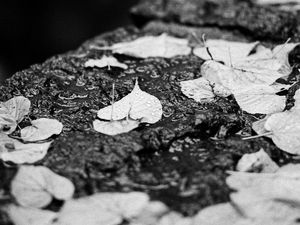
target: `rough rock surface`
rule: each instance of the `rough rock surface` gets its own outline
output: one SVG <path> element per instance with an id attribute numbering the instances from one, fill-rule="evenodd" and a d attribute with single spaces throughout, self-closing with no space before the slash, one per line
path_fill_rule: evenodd
<path id="1" fill-rule="evenodd" d="M 192 215 L 205 206 L 227 201 L 230 191 L 225 182 L 226 170 L 232 170 L 241 156 L 245 153 L 255 152 L 262 148 L 280 165 L 294 160 L 292 156 L 279 150 L 269 139 L 261 138 L 245 141 L 241 137 L 239 131 L 251 133 L 251 124 L 255 119 L 252 115 L 242 112 L 233 98 L 218 98 L 216 102 L 201 104 L 186 97 L 181 93 L 179 82 L 200 77 L 200 67 L 203 61 L 194 55 L 180 56 L 169 59 L 156 58 L 140 59 L 119 55 L 115 55 L 119 60 L 130 67 L 124 71 L 115 67 L 111 70 L 95 68 L 85 68 L 84 63 L 90 58 L 99 58 L 108 51 L 91 49 L 92 45 L 102 46 L 123 41 L 128 41 L 147 34 L 155 35 L 165 32 L 175 36 L 189 38 L 193 42 L 191 31 L 200 36 L 204 33 L 213 38 L 221 38 L 229 40 L 253 40 L 257 37 L 262 38 L 269 47 L 279 40 L 285 39 L 295 28 L 292 16 L 284 15 L 272 30 L 257 27 L 249 17 L 248 23 L 252 26 L 242 25 L 249 28 L 249 33 L 245 33 L 241 26 L 235 26 L 231 28 L 214 26 L 219 21 L 223 21 L 219 16 L 214 23 L 202 21 L 194 25 L 192 20 L 199 21 L 194 13 L 185 14 L 195 1 L 189 0 L 185 7 L 171 8 L 179 18 L 175 22 L 193 24 L 193 26 L 180 25 L 176 23 L 150 22 L 141 29 L 133 27 L 123 28 L 104 34 L 86 42 L 77 50 L 50 58 L 44 63 L 32 66 L 28 69 L 17 73 L 0 87 L 0 100 L 4 101 L 17 95 L 23 95 L 31 100 L 32 104 L 30 118 L 48 117 L 57 119 L 64 124 L 63 133 L 55 139 L 45 159 L 37 163 L 48 167 L 58 173 L 71 179 L 76 187 L 76 197 L 103 191 L 123 191 L 140 190 L 149 193 L 152 198 L 163 201 L 171 208 L 187 215 Z M 137 76 L 141 89 L 159 98 L 163 106 L 163 119 L 157 123 L 149 126 L 144 125 L 128 133 L 115 136 L 109 136 L 97 133 L 92 127 L 92 122 L 96 117 L 97 110 L 111 103 L 111 86 L 115 82 L 116 90 L 115 100 L 121 99 L 131 91 Z M 158 18 L 168 17 L 169 10 L 161 6 L 162 1 L 155 1 L 156 5 L 149 0 L 144 2 L 134 9 L 134 13 L 141 13 L 145 4 L 150 4 L 148 11 L 144 11 L 147 15 L 156 11 L 163 14 Z M 4 196 L 8 196 L 9 181 L 17 167 L 4 165 L 0 169 L 1 176 L 0 187 Z M 298 69 L 300 49 L 296 49 L 290 56 L 290 62 Z M 293 94 L 300 84 L 296 84 L 290 92 L 287 107 L 293 105 Z M 291 74 L 290 79 L 297 79 L 298 73 Z M 255 9 L 249 8 L 245 13 L 255 13 Z M 257 18 L 256 24 L 265 20 Z M 184 19 L 183 14 L 191 16 Z M 258 28 L 262 32 L 255 34 Z M 288 23 L 287 29 L 283 28 Z"/>

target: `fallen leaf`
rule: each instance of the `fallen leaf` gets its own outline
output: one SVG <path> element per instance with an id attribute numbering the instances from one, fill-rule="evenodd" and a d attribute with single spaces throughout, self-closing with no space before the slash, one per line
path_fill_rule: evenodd
<path id="1" fill-rule="evenodd" d="M 242 219 L 243 219 L 242 215 L 229 203 L 222 203 L 214 205 L 205 208 L 199 211 L 194 218 L 193 225 L 238 225 L 237 221 L 238 222 Z"/>
<path id="2" fill-rule="evenodd" d="M 99 48 L 100 49 L 109 49 L 113 51 L 113 53 L 122 54 L 139 58 L 157 57 L 170 58 L 179 55 L 189 55 L 192 49 L 188 45 L 188 39 L 182 39 L 169 36 L 167 34 L 163 34 L 159 36 L 149 36 L 141 37 L 137 39 L 130 42 L 117 43 L 109 47 Z"/>
<path id="3" fill-rule="evenodd" d="M 4 210 L 8 215 L 13 223 L 16 225 L 52 225 L 57 215 L 57 213 L 48 210 L 44 210 L 32 208 L 27 208 L 11 204 L 4 208 Z"/>
<path id="4" fill-rule="evenodd" d="M 249 113 L 255 114 L 256 113 L 265 114 L 269 114 L 283 111 L 285 107 L 286 97 L 277 95 L 275 94 L 279 91 L 278 90 L 272 86 L 264 85 L 257 85 L 253 86 L 248 87 L 250 88 L 246 88 L 239 90 L 235 90 L 234 92 L 234 96 L 238 104 L 241 108 L 243 110 Z"/>
<path id="5" fill-rule="evenodd" d="M 239 160 L 237 165 L 236 168 L 237 171 L 246 172 L 254 172 L 271 173 L 276 172 L 279 168 L 279 167 L 269 156 L 263 149 L 260 149 L 260 151 L 253 153 L 248 154 L 244 154 L 240 160 Z"/>
<path id="6" fill-rule="evenodd" d="M 73 183 L 67 179 L 61 176 L 56 174 L 46 167 L 40 166 L 21 166 L 18 171 L 11 183 L 11 193 L 19 204 L 22 206 L 27 207 L 39 208 L 47 206 L 51 202 L 53 198 L 60 200 L 66 200 L 70 199 L 73 195 L 75 189 Z"/>
<path id="7" fill-rule="evenodd" d="M 184 217 L 180 214 L 175 212 L 170 212 L 162 217 L 157 224 L 158 225 L 192 225 L 192 218 Z"/>
<path id="8" fill-rule="evenodd" d="M 152 124 L 157 122 L 161 119 L 162 115 L 162 106 L 158 98 L 145 92 L 141 90 L 137 82 L 136 83 L 131 93 L 126 96 L 113 104 L 104 108 L 100 109 L 97 114 L 100 119 L 107 120 L 121 120 L 128 117 L 134 120 L 138 120 L 142 123 L 150 123 Z"/>
<path id="9" fill-rule="evenodd" d="M 93 128 L 98 132 L 109 135 L 115 135 L 119 134 L 126 133 L 138 127 L 140 123 L 138 120 L 133 120 L 129 118 L 129 119 L 118 120 L 114 121 L 105 121 L 97 120 L 93 121 Z"/>
<path id="10" fill-rule="evenodd" d="M 126 64 L 122 63 L 119 62 L 116 58 L 112 56 L 108 56 L 104 55 L 101 59 L 90 59 L 85 63 L 85 67 L 96 67 L 100 68 L 107 67 L 110 69 L 110 67 L 118 67 L 123 69 L 125 70 L 129 67 Z"/>
<path id="11" fill-rule="evenodd" d="M 40 160 L 44 158 L 50 146 L 51 142 L 39 143 L 31 143 L 25 144 L 15 139 L 8 137 L 6 134 L 0 133 L 0 159 L 4 161 L 10 161 L 17 164 L 29 163 L 33 163 Z"/>
<path id="12" fill-rule="evenodd" d="M 30 100 L 22 96 L 17 96 L 5 102 L 0 102 L 0 130 L 5 133 L 8 134 L 12 133 L 16 128 L 18 123 L 22 121 L 26 115 L 28 115 L 30 108 Z"/>
<path id="13" fill-rule="evenodd" d="M 139 215 L 131 219 L 130 224 L 131 225 L 151 225 L 158 224 L 159 219 L 164 215 L 168 213 L 169 209 L 168 208 L 164 203 L 157 201 L 152 201 L 148 203 L 148 204 L 142 211 Z"/>
<path id="14" fill-rule="evenodd" d="M 272 200 L 276 199 L 279 200 L 292 202 L 296 202 L 300 203 L 300 178 L 300 166 L 291 164 L 288 169 L 289 172 L 293 167 L 294 173 L 287 172 L 285 166 L 281 167 L 274 173 L 258 173 L 236 172 L 230 172 L 230 176 L 226 180 L 227 185 L 232 189 L 238 191 L 245 191 L 253 193 L 254 197 L 262 199 Z"/>
<path id="15" fill-rule="evenodd" d="M 193 80 L 183 81 L 180 82 L 181 88 L 182 93 L 188 97 L 193 99 L 198 102 L 209 102 L 213 100 L 215 96 L 215 95 L 224 97 L 228 97 L 231 93 L 227 89 L 222 87 L 221 85 L 215 84 L 210 84 L 210 82 L 206 79 L 202 77 Z"/>
<path id="16" fill-rule="evenodd" d="M 300 166 L 296 164 L 290 164 L 280 168 L 274 173 L 257 173 L 235 172 L 230 172 L 230 176 L 226 180 L 227 185 L 238 192 L 231 193 L 230 198 L 233 203 L 243 215 L 261 223 L 256 224 L 294 224 L 295 220 L 299 217 L 300 209 L 299 205 L 300 201 L 299 195 L 300 179 Z"/>
<path id="17" fill-rule="evenodd" d="M 229 67 L 214 61 L 210 60 L 201 65 L 201 73 L 203 77 L 207 79 L 210 83 L 214 84 L 218 84 L 223 86 L 232 92 L 239 91 L 245 88 L 248 88 L 255 85 L 270 85 L 276 81 L 279 78 L 288 74 L 282 72 L 278 70 L 272 68 L 248 67 L 238 66 L 240 67 Z"/>
<path id="18" fill-rule="evenodd" d="M 298 0 L 256 0 L 256 2 L 255 0 L 256 4 L 266 5 L 271 4 L 276 4 L 274 5 L 281 4 L 291 4 L 296 3 L 300 4 L 300 1 Z"/>
<path id="19" fill-rule="evenodd" d="M 224 62 L 225 65 L 230 66 L 235 65 L 235 63 L 244 59 L 246 59 L 249 54 L 255 49 L 258 44 L 259 46 L 259 42 L 245 43 L 241 42 L 237 42 L 222 40 L 218 40 L 211 39 L 207 40 L 204 47 L 198 47 L 193 50 L 193 53 L 197 56 L 205 60 L 209 60 L 214 59 L 212 60 Z M 209 54 L 210 52 L 211 56 Z"/>
<path id="20" fill-rule="evenodd" d="M 275 145 L 281 149 L 289 153 L 299 155 L 300 153 L 300 138 L 299 134 L 300 130 L 300 112 L 294 111 L 284 111 L 286 112 L 276 113 L 269 116 L 265 124 L 265 129 L 270 132 L 271 132 L 270 136 Z"/>
<path id="21" fill-rule="evenodd" d="M 77 199 L 73 199 L 66 202 L 62 208 L 58 217 L 57 224 L 87 225 L 98 225 L 102 224 L 109 225 L 119 225 L 124 219 L 129 220 L 139 215 L 147 205 L 149 202 L 149 198 L 147 194 L 139 192 L 132 192 L 128 193 L 103 193 L 95 194 L 90 196 Z"/>
<path id="22" fill-rule="evenodd" d="M 35 120 L 31 121 L 31 126 L 26 127 L 22 129 L 21 130 L 21 136 L 22 140 L 27 141 L 33 142 L 36 141 L 45 140 L 52 136 L 53 135 L 57 135 L 61 133 L 63 126 L 64 125 L 57 120 L 55 119 L 42 118 Z"/>

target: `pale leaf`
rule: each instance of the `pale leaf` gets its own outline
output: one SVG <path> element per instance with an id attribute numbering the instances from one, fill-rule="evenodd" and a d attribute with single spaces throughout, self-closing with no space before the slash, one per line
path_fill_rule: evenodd
<path id="1" fill-rule="evenodd" d="M 227 89 L 220 85 L 216 84 L 210 84 L 210 82 L 206 79 L 202 77 L 193 80 L 183 81 L 180 82 L 181 88 L 182 93 L 188 97 L 193 99 L 198 102 L 209 102 L 213 100 L 215 96 L 215 95 L 224 97 L 228 97 L 231 93 Z"/>
<path id="2" fill-rule="evenodd" d="M 44 210 L 32 208 L 27 208 L 11 204 L 4 208 L 7 213 L 10 218 L 15 225 L 52 225 L 57 215 L 57 213 L 48 210 Z"/>
<path id="3" fill-rule="evenodd" d="M 194 220 L 193 225 L 234 225 L 243 218 L 238 212 L 238 211 L 234 209 L 232 205 L 229 203 L 220 203 L 222 204 L 218 204 L 211 206 L 207 207 L 199 211 L 194 218 Z"/>
<path id="4" fill-rule="evenodd" d="M 122 63 L 119 62 L 116 58 L 112 56 L 108 56 L 104 55 L 101 59 L 90 59 L 85 63 L 85 67 L 96 67 L 101 68 L 106 67 L 110 68 L 111 67 L 118 67 L 123 69 L 125 70 L 129 67 L 126 64 Z"/>
<path id="5" fill-rule="evenodd" d="M 22 140 L 27 141 L 38 141 L 47 139 L 53 135 L 57 135 L 61 133 L 63 126 L 64 125 L 57 120 L 55 119 L 41 118 L 36 120 L 31 121 L 31 126 L 26 127 L 21 130 L 21 136 Z"/>
<path id="6" fill-rule="evenodd" d="M 271 4 L 276 4 L 274 5 L 281 4 L 291 4 L 296 3 L 300 4 L 300 0 L 256 0 L 256 2 L 255 0 L 256 4 L 266 5 Z"/>
<path id="7" fill-rule="evenodd" d="M 270 132 L 272 132 L 271 135 L 270 135 L 275 145 L 282 150 L 292 154 L 296 154 L 299 155 L 300 153 L 300 134 L 299 136 L 300 128 L 300 114 L 297 110 L 287 111 L 279 113 L 273 114 L 268 118 L 265 124 L 265 129 Z"/>
<path id="8" fill-rule="evenodd" d="M 244 154 L 237 164 L 236 169 L 237 171 L 246 172 L 257 172 L 268 173 L 272 173 L 277 171 L 279 167 L 278 166 L 269 156 L 262 148 L 260 151 L 253 153 L 248 154 Z"/>
<path id="9" fill-rule="evenodd" d="M 11 99 L 5 102 L 0 102 L 0 130 L 8 134 L 12 133 L 16 128 L 18 123 L 22 121 L 25 116 L 28 115 L 30 108 L 30 100 L 22 96 L 18 96 Z"/>
<path id="10" fill-rule="evenodd" d="M 140 123 L 138 120 L 133 120 L 129 118 L 129 119 L 118 120 L 114 121 L 105 121 L 97 120 L 93 121 L 93 128 L 98 132 L 109 135 L 115 135 L 119 134 L 126 133 L 138 127 Z"/>
<path id="11" fill-rule="evenodd" d="M 299 216 L 300 211 L 300 207 L 295 207 L 293 204 L 286 201 L 282 201 L 274 199 L 266 199 L 259 197 L 257 197 L 255 192 L 250 191 L 241 191 L 237 193 L 233 193 L 230 197 L 235 206 L 248 218 L 254 219 L 256 221 L 260 221 L 260 224 L 264 224 L 268 223 L 271 224 L 275 223 L 282 224 L 288 221 L 291 223 L 295 221 Z M 264 221 L 265 223 L 261 223 Z"/>
<path id="12" fill-rule="evenodd" d="M 228 66 L 235 65 L 236 62 L 245 59 L 250 53 L 259 43 L 257 42 L 247 43 L 222 40 L 212 40 L 208 39 L 205 44 L 205 47 L 198 47 L 193 50 L 193 53 L 197 56 L 205 60 L 210 60 L 211 58 L 208 52 L 209 51 L 214 61 L 220 61 L 224 62 L 224 64 Z"/>
<path id="13" fill-rule="evenodd" d="M 170 58 L 179 55 L 189 55 L 192 49 L 188 45 L 188 39 L 181 39 L 169 36 L 167 34 L 163 34 L 159 36 L 149 36 L 141 37 L 133 41 L 120 43 L 115 44 L 108 48 L 112 50 L 114 54 L 115 53 L 141 58 L 155 57 L 159 57 Z"/>
<path id="14" fill-rule="evenodd" d="M 221 85 L 233 92 L 238 91 L 244 88 L 248 88 L 255 85 L 270 85 L 276 81 L 279 78 L 286 75 L 286 74 L 276 70 L 272 68 L 248 67 L 239 66 L 238 68 L 226 66 L 220 63 L 210 60 L 204 63 L 201 67 L 201 73 L 203 77 L 207 79 L 210 83 L 217 84 Z"/>
<path id="15" fill-rule="evenodd" d="M 58 224 L 87 225 L 97 225 L 101 224 L 110 225 L 118 225 L 125 219 L 129 220 L 139 215 L 149 202 L 149 198 L 147 194 L 139 192 L 131 192 L 129 193 L 102 193 L 96 194 L 86 197 L 71 200 L 67 201 L 61 210 L 58 219 Z"/>
<path id="16" fill-rule="evenodd" d="M 231 188 L 238 191 L 245 191 L 253 193 L 254 196 L 259 199 L 268 199 L 270 200 L 275 199 L 279 199 L 283 201 L 290 201 L 300 203 L 300 173 L 299 166 L 291 165 L 289 169 L 293 168 L 296 171 L 291 174 L 287 172 L 281 172 L 285 166 L 281 168 L 275 173 L 257 173 L 235 172 L 230 172 L 230 176 L 226 180 L 227 185 Z"/>
<path id="17" fill-rule="evenodd" d="M 265 114 L 269 114 L 283 111 L 285 107 L 286 97 L 277 95 L 275 94 L 279 91 L 277 89 L 271 86 L 265 85 L 256 85 L 254 86 L 250 86 L 249 88 L 245 88 L 241 90 L 238 90 L 234 91 L 234 96 L 241 109 L 249 113 L 255 114 L 256 113 Z"/>
<path id="18" fill-rule="evenodd" d="M 272 50 L 275 58 L 281 62 L 283 64 L 290 67 L 290 64 L 288 58 L 289 58 L 289 54 L 293 49 L 299 45 L 299 43 L 287 43 L 279 45 L 278 45 Z M 300 0 L 299 3 L 300 5 Z"/>
<path id="19" fill-rule="evenodd" d="M 170 212 L 162 217 L 157 224 L 158 225 L 192 225 L 192 218 L 184 217 L 180 214 L 175 212 Z"/>
<path id="20" fill-rule="evenodd" d="M 19 141 L 9 137 L 6 134 L 0 133 L 0 158 L 4 161 L 9 161 L 13 162 L 17 164 L 29 163 L 33 163 L 40 160 L 44 158 L 50 146 L 51 142 L 39 143 L 31 143 L 25 144 Z"/>
<path id="21" fill-rule="evenodd" d="M 162 106 L 158 98 L 145 92 L 141 90 L 137 82 L 136 83 L 132 92 L 112 105 L 106 107 L 99 110 L 97 115 L 100 119 L 107 120 L 121 120 L 128 117 L 134 120 L 138 120 L 142 123 L 150 123 L 152 124 L 157 122 L 161 119 L 162 115 Z"/>
<path id="22" fill-rule="evenodd" d="M 266 117 L 260 120 L 256 121 L 252 123 L 252 129 L 259 135 L 261 135 L 270 132 L 266 130 L 265 127 L 265 123 L 267 120 L 269 116 L 266 116 Z M 270 138 L 270 135 L 266 135 L 267 138 L 269 136 Z"/>
<path id="23" fill-rule="evenodd" d="M 40 208 L 46 206 L 51 202 L 53 197 L 59 200 L 66 200 L 70 199 L 73 195 L 75 189 L 73 183 L 67 179 L 61 176 L 56 174 L 49 169 L 45 167 L 41 166 L 21 166 L 18 171 L 11 184 L 11 192 L 14 197 L 19 204 L 25 207 L 29 207 Z"/>

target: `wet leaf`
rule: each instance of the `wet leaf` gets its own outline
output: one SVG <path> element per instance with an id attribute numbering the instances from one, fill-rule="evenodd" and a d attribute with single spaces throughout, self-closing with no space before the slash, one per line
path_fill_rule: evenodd
<path id="1" fill-rule="evenodd" d="M 122 63 L 119 62 L 116 58 L 112 56 L 108 56 L 104 55 L 101 59 L 90 59 L 85 63 L 85 67 L 96 67 L 100 68 L 107 67 L 110 69 L 110 67 L 118 67 L 123 69 L 125 70 L 129 67 L 126 64 Z"/>
<path id="2" fill-rule="evenodd" d="M 140 120 L 141 123 L 150 123 L 152 124 L 157 122 L 161 119 L 162 115 L 162 106 L 158 98 L 145 92 L 141 90 L 137 82 L 136 83 L 132 92 L 112 105 L 106 107 L 99 110 L 97 115 L 100 119 L 107 120 L 121 120 L 128 117 L 134 120 Z"/>
<path id="3" fill-rule="evenodd" d="M 244 154 L 237 164 L 236 169 L 237 171 L 246 172 L 254 172 L 271 173 L 276 172 L 279 168 L 278 166 L 269 156 L 263 149 L 260 149 L 260 151 L 253 153 L 248 154 Z"/>
<path id="4" fill-rule="evenodd" d="M 234 225 L 242 219 L 243 219 L 242 215 L 229 203 L 220 203 L 222 204 L 218 204 L 211 206 L 205 208 L 195 215 L 193 225 Z"/>
<path id="5" fill-rule="evenodd" d="M 206 79 L 201 77 L 193 80 L 184 81 L 180 82 L 181 88 L 182 93 L 188 97 L 193 99 L 198 102 L 209 102 L 213 100 L 215 96 L 216 95 L 220 96 L 225 97 L 229 96 L 231 93 L 227 89 L 222 87 L 221 85 L 215 84 L 210 84 L 210 82 Z"/>
<path id="6" fill-rule="evenodd" d="M 101 224 L 110 225 L 119 225 L 124 219 L 129 220 L 135 217 L 140 214 L 147 205 L 149 201 L 149 198 L 147 194 L 139 192 L 132 192 L 128 193 L 101 193 L 90 196 L 77 199 L 69 200 L 65 204 L 62 208 L 58 217 L 57 224 L 88 225 L 97 225 Z"/>
<path id="7" fill-rule="evenodd" d="M 270 132 L 271 132 L 270 136 L 275 145 L 281 149 L 289 153 L 299 155 L 300 153 L 300 134 L 299 136 L 300 128 L 300 112 L 287 111 L 279 113 L 273 114 L 267 119 L 267 120 L 265 124 L 265 129 Z"/>
<path id="8" fill-rule="evenodd" d="M 35 120 L 31 121 L 31 126 L 26 127 L 21 130 L 21 136 L 22 140 L 27 141 L 33 142 L 36 141 L 45 140 L 52 136 L 53 135 L 57 135 L 61 133 L 62 132 L 63 124 L 61 123 L 57 120 L 55 119 L 42 118 Z"/>
<path id="9" fill-rule="evenodd" d="M 48 210 L 44 210 L 32 208 L 27 208 L 11 204 L 4 208 L 4 210 L 8 215 L 12 221 L 15 225 L 52 225 L 52 223 L 55 219 L 57 215 L 57 213 Z"/>
<path id="10" fill-rule="evenodd" d="M 106 121 L 96 120 L 93 122 L 93 126 L 96 131 L 104 134 L 111 135 L 115 135 L 119 134 L 126 133 L 138 127 L 140 123 L 138 120 L 127 119 L 123 119 L 123 120 L 110 121 Z"/>
<path id="11" fill-rule="evenodd" d="M 18 123 L 22 121 L 26 115 L 28 115 L 30 108 L 30 100 L 22 96 L 18 96 L 11 99 L 5 102 L 0 102 L 0 130 L 5 133 L 8 134 L 12 133 L 16 128 Z"/>
<path id="12" fill-rule="evenodd" d="M 184 217 L 180 214 L 175 212 L 170 212 L 162 217 L 157 224 L 158 225 L 192 225 L 192 218 Z"/>
<path id="13" fill-rule="evenodd" d="M 222 40 L 216 40 L 210 39 L 208 40 L 207 40 L 204 47 L 198 47 L 193 50 L 193 53 L 197 56 L 205 60 L 211 60 L 213 57 L 213 60 L 218 61 L 224 62 L 224 64 L 228 66 L 235 65 L 235 63 L 244 59 L 246 59 L 249 54 L 255 49 L 258 44 L 259 46 L 259 42 L 245 43 L 241 42 L 237 42 Z M 211 56 L 209 54 L 210 52 Z"/>
<path id="14" fill-rule="evenodd" d="M 21 166 L 18 171 L 11 184 L 11 193 L 19 204 L 25 207 L 29 207 L 40 208 L 46 206 L 51 202 L 53 198 L 60 200 L 65 200 L 70 199 L 73 195 L 75 189 L 73 183 L 67 179 L 61 176 L 56 174 L 49 169 L 45 167 L 41 166 Z"/>
<path id="15" fill-rule="evenodd" d="M 276 69 L 278 68 L 270 67 L 271 68 L 265 67 L 251 66 L 247 67 L 243 66 L 233 67 L 226 66 L 220 63 L 210 60 L 204 63 L 201 67 L 201 73 L 203 77 L 207 79 L 210 83 L 222 85 L 229 90 L 233 92 L 238 91 L 244 88 L 249 88 L 256 85 L 270 85 L 273 83 L 279 78 L 289 74 Z"/>
<path id="16" fill-rule="evenodd" d="M 41 143 L 31 143 L 25 144 L 19 141 L 9 137 L 6 134 L 0 133 L 0 159 L 4 161 L 10 161 L 17 164 L 29 163 L 33 163 L 40 160 L 44 158 L 50 146 L 51 142 Z"/>
<path id="17" fill-rule="evenodd" d="M 149 36 L 141 37 L 137 39 L 130 42 L 117 43 L 106 49 L 111 49 L 115 53 L 122 54 L 139 58 L 157 57 L 170 58 L 179 55 L 189 55 L 192 49 L 188 45 L 188 39 L 182 39 L 169 36 L 167 34 L 163 34 L 159 36 Z"/>
<path id="18" fill-rule="evenodd" d="M 278 90 L 272 86 L 262 85 L 258 85 L 254 86 L 250 86 L 249 88 L 245 88 L 240 90 L 236 90 L 234 93 L 234 96 L 241 109 L 249 113 L 255 114 L 256 113 L 265 114 L 269 114 L 277 112 L 280 112 L 284 110 L 286 101 L 286 97 L 277 95 L 275 94 L 279 91 Z"/>

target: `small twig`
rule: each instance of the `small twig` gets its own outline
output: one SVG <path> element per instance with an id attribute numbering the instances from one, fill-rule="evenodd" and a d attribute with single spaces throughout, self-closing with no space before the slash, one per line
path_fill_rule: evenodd
<path id="1" fill-rule="evenodd" d="M 112 99 L 111 104 L 112 108 L 111 113 L 111 121 L 113 121 L 113 116 L 114 106 L 114 102 L 115 88 L 115 83 L 113 83 L 112 86 Z"/>

